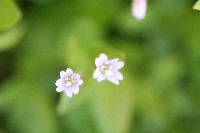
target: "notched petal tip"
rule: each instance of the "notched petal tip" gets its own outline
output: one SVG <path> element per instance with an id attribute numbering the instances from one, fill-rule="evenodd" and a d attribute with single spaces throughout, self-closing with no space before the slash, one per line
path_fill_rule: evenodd
<path id="1" fill-rule="evenodd" d="M 60 79 L 58 79 L 55 83 L 56 86 L 60 86 L 62 84 L 62 80 Z"/>
<path id="2" fill-rule="evenodd" d="M 57 87 L 56 90 L 58 92 L 62 92 L 64 89 L 61 87 Z"/>
<path id="3" fill-rule="evenodd" d="M 96 79 L 97 78 L 99 74 L 98 69 L 96 69 L 93 73 L 93 78 Z"/>
<path id="4" fill-rule="evenodd" d="M 99 55 L 100 56 L 95 59 L 95 63 L 96 67 L 98 67 L 105 63 L 108 59 L 108 57 L 104 54 L 103 53 Z"/>
<path id="5" fill-rule="evenodd" d="M 120 69 L 124 67 L 125 63 L 122 61 L 118 61 L 116 66 L 118 70 L 119 69 Z"/>
<path id="6" fill-rule="evenodd" d="M 82 85 L 83 84 L 83 80 L 81 79 L 79 79 L 78 84 L 78 85 Z"/>
<path id="7" fill-rule="evenodd" d="M 65 71 L 61 71 L 60 73 L 60 77 L 63 78 L 65 75 L 66 74 Z"/>
<path id="8" fill-rule="evenodd" d="M 73 70 L 69 68 L 67 68 L 66 73 L 68 75 L 69 75 L 73 74 Z"/>
<path id="9" fill-rule="evenodd" d="M 79 88 L 76 88 L 73 92 L 74 94 L 78 94 L 79 92 Z"/>
<path id="10" fill-rule="evenodd" d="M 117 78 L 113 77 L 107 77 L 107 81 L 108 80 L 117 85 L 119 85 L 119 80 Z"/>
<path id="11" fill-rule="evenodd" d="M 102 82 L 100 81 L 105 80 L 105 78 L 103 74 L 101 73 L 99 69 L 96 69 L 93 74 L 93 78 L 95 79 L 99 82 Z"/>
<path id="12" fill-rule="evenodd" d="M 108 58 L 106 54 L 102 53 L 99 55 L 99 57 L 107 59 Z"/>
<path id="13" fill-rule="evenodd" d="M 116 78 L 119 80 L 123 80 L 124 77 L 123 76 L 121 72 L 117 71 L 115 74 Z"/>

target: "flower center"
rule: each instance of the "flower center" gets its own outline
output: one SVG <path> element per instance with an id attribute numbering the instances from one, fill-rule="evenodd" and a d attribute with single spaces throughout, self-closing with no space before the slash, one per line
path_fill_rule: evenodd
<path id="1" fill-rule="evenodd" d="M 71 76 L 67 78 L 66 78 L 65 82 L 66 86 L 71 86 L 74 82 L 73 78 Z"/>
<path id="2" fill-rule="evenodd" d="M 106 75 L 111 75 L 112 73 L 112 72 L 107 64 L 105 64 L 101 66 L 100 69 L 101 72 Z"/>

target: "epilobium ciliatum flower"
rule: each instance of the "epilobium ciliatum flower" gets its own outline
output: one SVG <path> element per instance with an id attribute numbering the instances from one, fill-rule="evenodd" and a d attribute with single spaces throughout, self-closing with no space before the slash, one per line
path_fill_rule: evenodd
<path id="1" fill-rule="evenodd" d="M 147 5 L 147 0 L 133 0 L 132 7 L 132 14 L 136 19 L 140 20 L 144 19 L 146 15 Z"/>
<path id="2" fill-rule="evenodd" d="M 104 54 L 100 54 L 100 56 L 95 59 L 96 70 L 94 71 L 93 76 L 94 79 L 97 79 L 98 82 L 100 82 L 104 80 L 108 80 L 117 85 L 118 85 L 120 80 L 123 80 L 123 75 L 119 72 L 119 68 L 120 69 L 124 66 L 124 62 L 120 61 L 119 60 L 118 58 L 112 59 L 109 60 L 107 56 Z"/>
<path id="3" fill-rule="evenodd" d="M 60 79 L 57 80 L 55 84 L 57 86 L 56 91 L 58 92 L 62 92 L 63 90 L 68 97 L 72 97 L 73 94 L 78 94 L 79 90 L 79 86 L 82 85 L 83 81 L 80 76 L 79 74 L 72 73 L 74 72 L 69 68 L 68 67 L 66 71 L 61 71 L 60 74 Z"/>

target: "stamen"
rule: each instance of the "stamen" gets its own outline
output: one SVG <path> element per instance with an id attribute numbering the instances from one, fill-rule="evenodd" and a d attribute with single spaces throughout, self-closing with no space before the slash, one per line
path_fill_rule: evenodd
<path id="1" fill-rule="evenodd" d="M 112 73 L 112 72 L 107 64 L 105 64 L 100 67 L 100 71 L 106 75 L 111 75 Z"/>
<path id="2" fill-rule="evenodd" d="M 72 77 L 68 77 L 65 81 L 66 86 L 71 86 L 72 85 L 74 81 L 73 81 Z"/>

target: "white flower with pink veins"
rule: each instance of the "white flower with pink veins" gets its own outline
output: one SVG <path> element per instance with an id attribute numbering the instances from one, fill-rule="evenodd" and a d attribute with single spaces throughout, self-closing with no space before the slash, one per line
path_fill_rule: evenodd
<path id="1" fill-rule="evenodd" d="M 96 70 L 94 71 L 93 76 L 94 79 L 97 79 L 98 82 L 100 82 L 104 80 L 108 80 L 117 85 L 119 85 L 119 81 L 122 80 L 123 80 L 123 75 L 119 72 L 119 68 L 120 69 L 124 66 L 124 62 L 120 61 L 119 60 L 118 58 L 112 59 L 109 60 L 107 56 L 104 54 L 100 54 L 100 56 L 95 59 Z"/>
<path id="2" fill-rule="evenodd" d="M 55 85 L 57 86 L 56 91 L 58 92 L 62 92 L 63 90 L 68 97 L 72 97 L 74 93 L 75 94 L 78 94 L 79 90 L 79 87 L 83 84 L 83 80 L 81 79 L 80 75 L 73 72 L 72 69 L 68 68 L 67 69 L 66 71 L 61 71 L 60 74 L 60 78 L 56 81 Z"/>

